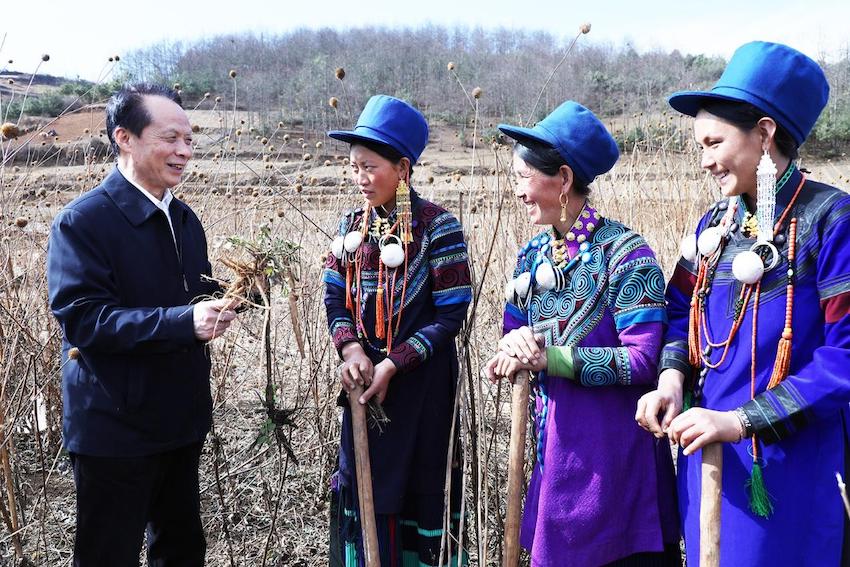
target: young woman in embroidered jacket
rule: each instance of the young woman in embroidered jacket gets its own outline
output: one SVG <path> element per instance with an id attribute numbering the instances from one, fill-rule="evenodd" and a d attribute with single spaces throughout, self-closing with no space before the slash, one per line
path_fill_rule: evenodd
<path id="1" fill-rule="evenodd" d="M 521 529 L 521 544 L 529 550 L 533 566 L 680 565 L 672 460 L 669 447 L 643 432 L 632 422 L 633 408 L 639 397 L 655 385 L 657 361 L 666 320 L 663 292 L 663 275 L 650 248 L 641 236 L 621 224 L 604 217 L 588 203 L 588 184 L 613 166 L 619 155 L 615 141 L 597 118 L 585 107 L 568 100 L 532 129 L 500 125 L 500 131 L 517 140 L 513 161 L 517 197 L 523 201 L 532 224 L 550 225 L 521 248 L 513 278 L 508 284 L 503 336 L 497 353 L 484 368 L 491 381 L 527 368 L 536 372 L 537 461 L 530 480 Z"/>
<path id="2" fill-rule="evenodd" d="M 846 472 L 848 408 L 850 395 L 850 256 L 844 249 L 850 240 L 850 195 L 809 179 L 793 162 L 828 99 L 829 88 L 822 70 L 812 59 L 784 45 L 753 41 L 738 49 L 712 91 L 675 93 L 668 102 L 677 110 L 693 117 L 696 142 L 702 149 L 702 167 L 713 175 L 723 196 L 699 221 L 695 234 L 683 241 L 682 255 L 667 289 L 669 325 L 662 357 L 658 391 L 646 395 L 638 404 L 636 420 L 659 437 L 667 435 L 682 448 L 679 461 L 679 491 L 688 564 L 698 563 L 701 449 L 710 443 L 723 442 L 720 558 L 723 565 L 847 565 L 847 523 L 835 482 L 835 472 Z"/>
<path id="3" fill-rule="evenodd" d="M 390 421 L 380 427 L 370 427 L 368 433 L 381 566 L 436 565 L 439 559 L 444 513 L 444 487 L 458 365 L 454 341 L 462 323 L 472 296 L 468 260 L 462 230 L 455 217 L 442 208 L 419 197 L 409 186 L 410 174 L 429 138 L 426 119 L 412 106 L 392 97 L 377 95 L 367 103 L 353 131 L 332 131 L 328 135 L 351 144 L 350 157 L 353 177 L 365 199 L 364 206 L 343 216 L 324 271 L 325 301 L 330 332 L 343 361 L 340 378 L 346 391 L 356 383 L 368 386 L 359 401 L 366 404 L 373 396 L 381 403 Z M 337 487 L 337 526 L 331 559 L 346 567 L 363 564 L 350 408 L 345 403 Z M 454 464 L 451 527 L 457 538 L 459 511 L 460 467 Z M 459 564 L 455 546 L 450 565 Z M 460 553 L 460 563 L 465 563 L 465 554 Z"/>

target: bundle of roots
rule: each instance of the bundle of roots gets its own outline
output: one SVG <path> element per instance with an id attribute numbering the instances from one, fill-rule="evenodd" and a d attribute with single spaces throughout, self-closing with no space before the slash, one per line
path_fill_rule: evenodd
<path id="1" fill-rule="evenodd" d="M 255 257 L 248 261 L 224 257 L 219 260 L 222 264 L 231 270 L 235 276 L 226 287 L 224 295 L 225 298 L 237 300 L 251 306 L 268 308 L 269 304 L 268 287 L 268 278 L 265 273 L 265 268 L 267 264 L 267 260 L 264 255 Z"/>

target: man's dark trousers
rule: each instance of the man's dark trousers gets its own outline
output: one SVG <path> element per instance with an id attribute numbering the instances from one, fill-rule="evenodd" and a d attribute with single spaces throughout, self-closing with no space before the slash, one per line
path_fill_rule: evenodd
<path id="1" fill-rule="evenodd" d="M 149 565 L 153 567 L 176 567 L 203 566 L 206 545 L 199 515 L 199 491 L 198 470 L 202 443 L 196 443 L 171 451 L 143 457 L 99 457 L 71 454 L 78 497 L 77 510 L 77 531 L 74 554 L 74 567 L 138 567 L 143 535 L 147 528 Z"/>

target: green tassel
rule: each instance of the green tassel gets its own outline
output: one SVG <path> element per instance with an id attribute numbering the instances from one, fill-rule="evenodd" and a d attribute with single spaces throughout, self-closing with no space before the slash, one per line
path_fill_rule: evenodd
<path id="1" fill-rule="evenodd" d="M 692 391 L 685 391 L 683 398 L 683 407 L 682 412 L 687 411 L 693 407 L 693 395 Z"/>
<path id="2" fill-rule="evenodd" d="M 766 488 L 761 467 L 758 462 L 754 462 L 752 467 L 751 478 L 745 483 L 749 494 L 749 506 L 751 511 L 758 516 L 764 518 L 768 518 L 773 512 L 773 507 L 771 501 L 771 497 Z"/>

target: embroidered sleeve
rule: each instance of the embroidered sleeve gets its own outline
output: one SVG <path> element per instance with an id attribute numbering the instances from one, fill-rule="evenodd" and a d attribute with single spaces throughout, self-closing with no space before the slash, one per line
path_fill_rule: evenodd
<path id="1" fill-rule="evenodd" d="M 817 253 L 814 268 L 823 324 L 822 341 L 808 357 L 793 347 L 791 358 L 791 374 L 779 385 L 758 395 L 743 407 L 755 431 L 765 443 L 772 443 L 789 437 L 812 420 L 833 418 L 840 410 L 846 410 L 850 401 L 850 318 L 850 256 L 846 249 L 850 236 L 850 197 L 843 197 L 821 221 L 822 239 L 798 240 L 801 252 Z M 805 326 L 806 317 L 811 321 L 813 317 L 795 309 L 792 346 L 801 334 L 818 332 Z"/>
<path id="2" fill-rule="evenodd" d="M 467 309 L 472 297 L 471 277 L 466 246 L 460 224 L 450 213 L 444 211 L 431 221 L 428 228 L 430 238 L 429 265 L 432 298 L 435 308 L 435 314 L 433 320 L 416 331 L 410 338 L 394 347 L 388 355 L 399 371 L 408 371 L 414 369 L 432 356 L 437 351 L 455 339 L 465 318 Z"/>
<path id="3" fill-rule="evenodd" d="M 663 274 L 653 253 L 641 236 L 633 235 L 612 252 L 609 264 L 610 278 L 608 300 L 618 334 L 620 346 L 599 348 L 589 347 L 577 347 L 574 357 L 576 378 L 583 384 L 589 386 L 608 385 L 654 384 L 657 376 L 657 364 L 664 328 L 667 318 L 664 302 L 664 281 Z"/>
<path id="4" fill-rule="evenodd" d="M 589 387 L 654 383 L 657 375 L 657 362 L 666 319 L 664 304 L 664 292 L 663 275 L 652 252 L 641 237 L 632 235 L 619 244 L 618 249 L 613 252 L 609 261 L 610 276 L 608 301 L 618 333 L 619 346 L 609 346 L 562 347 L 570 350 L 563 355 L 571 361 L 571 375 L 563 376 Z"/>
<path id="5" fill-rule="evenodd" d="M 346 280 L 345 269 L 342 265 L 341 260 L 337 259 L 332 253 L 328 252 L 322 278 L 325 288 L 324 300 L 329 328 L 332 339 L 337 350 L 339 352 L 345 344 L 358 340 L 353 318 L 351 313 L 346 307 Z M 339 225 L 338 234 L 343 237 L 348 231 L 352 216 L 345 216 Z"/>

